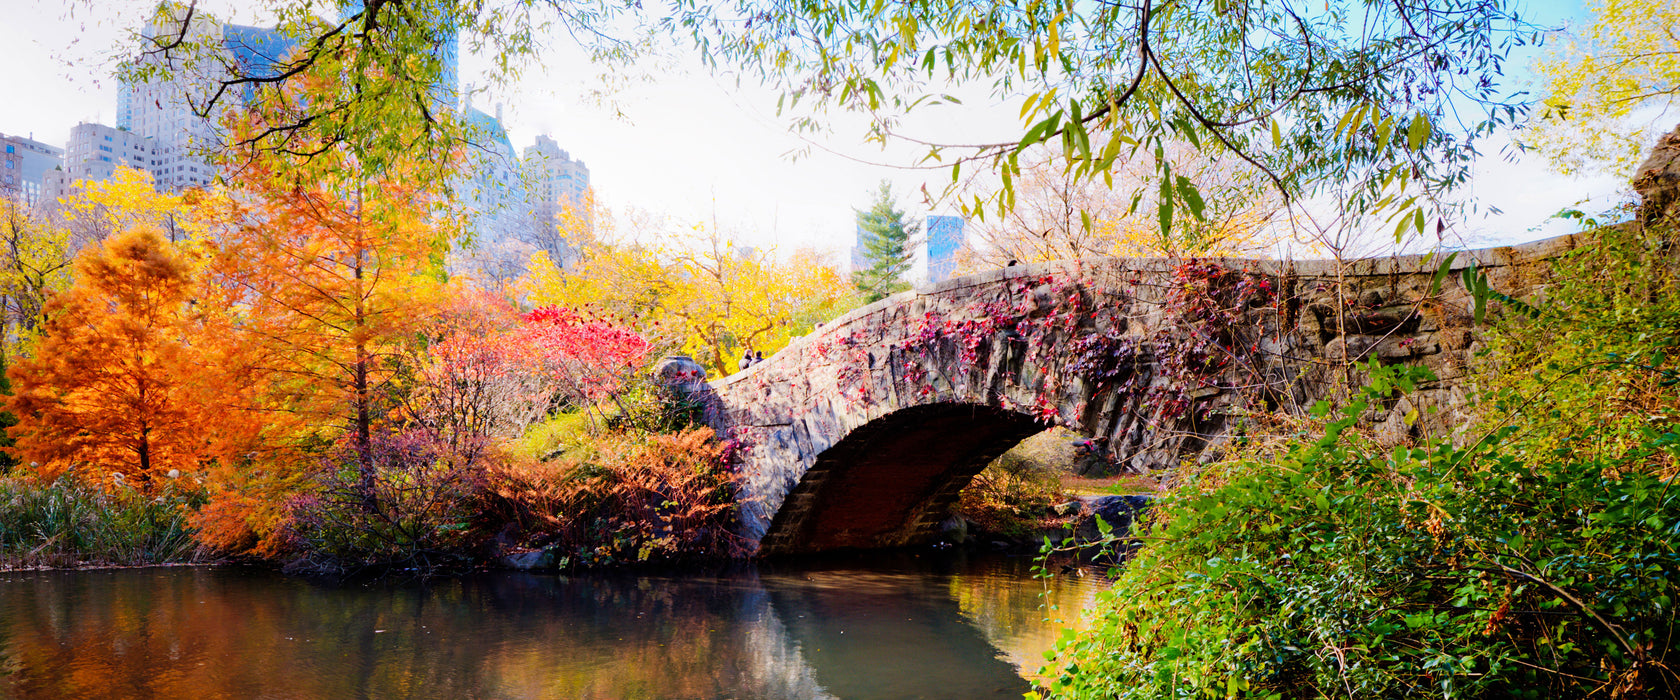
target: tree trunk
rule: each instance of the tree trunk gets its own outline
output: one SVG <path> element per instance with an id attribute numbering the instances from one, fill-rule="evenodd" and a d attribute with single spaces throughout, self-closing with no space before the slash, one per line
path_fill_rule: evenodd
<path id="1" fill-rule="evenodd" d="M 353 268 L 355 303 L 353 327 L 355 335 L 354 392 L 354 420 L 355 442 L 358 464 L 359 485 L 365 505 L 370 512 L 378 510 L 375 492 L 375 471 L 371 451 L 371 421 L 369 375 L 369 357 L 365 337 L 367 321 L 366 298 L 364 287 L 364 268 L 366 260 L 365 232 L 362 219 L 362 188 L 358 185 L 356 209 L 356 230 Z"/>

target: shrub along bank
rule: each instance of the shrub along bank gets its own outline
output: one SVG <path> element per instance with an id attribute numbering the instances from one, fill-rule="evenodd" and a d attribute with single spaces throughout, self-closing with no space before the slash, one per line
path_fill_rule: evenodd
<path id="1" fill-rule="evenodd" d="M 1676 697 L 1680 692 L 1674 606 L 1680 601 L 1680 489 L 1672 488 L 1680 458 L 1676 350 L 1680 348 L 1680 301 L 1672 236 L 1633 229 L 1601 230 L 1599 244 L 1557 262 L 1556 285 L 1544 300 L 1530 300 L 1531 317 L 1496 329 L 1483 358 L 1481 424 L 1460 437 L 1436 436 L 1385 449 L 1358 431 L 1358 419 L 1373 402 L 1390 402 L 1427 376 L 1372 364 L 1370 386 L 1340 410 L 1320 409 L 1322 425 L 1275 451 L 1205 467 L 1155 504 L 1150 524 L 1132 533 L 1143 545 L 1095 608 L 1088 630 L 1061 643 L 1043 694 L 1060 698 L 1313 697 Z"/>
<path id="2" fill-rule="evenodd" d="M 297 571 L 342 574 L 399 569 L 432 572 L 480 567 L 511 559 L 556 568 L 703 560 L 742 555 L 742 543 L 733 532 L 732 443 L 718 440 L 709 428 L 691 426 L 691 408 L 651 390 L 627 392 L 619 412 L 594 421 L 569 412 L 557 415 L 528 443 L 506 450 L 490 449 L 468 461 L 419 434 L 393 432 L 374 436 L 371 477 L 364 480 L 359 453 L 340 447 L 323 454 L 317 476 L 285 504 L 280 533 L 261 558 Z M 208 503 L 207 489 L 191 476 L 175 478 L 146 492 L 115 479 L 95 484 L 68 474 L 48 483 L 27 474 L 0 478 L 0 568 L 106 566 L 204 562 L 227 553 L 201 544 L 192 521 Z"/>

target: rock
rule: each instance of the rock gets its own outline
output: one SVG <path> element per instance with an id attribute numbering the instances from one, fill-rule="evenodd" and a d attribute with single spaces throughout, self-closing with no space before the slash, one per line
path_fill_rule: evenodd
<path id="1" fill-rule="evenodd" d="M 961 544 L 967 539 L 968 529 L 968 521 L 960 515 L 954 515 L 941 524 L 941 533 L 946 540 L 955 544 Z"/>
<path id="2" fill-rule="evenodd" d="M 653 375 L 659 383 L 683 394 L 691 394 L 701 390 L 706 386 L 706 369 L 686 355 L 674 355 L 663 358 L 653 369 Z"/>
<path id="3" fill-rule="evenodd" d="M 1667 217 L 1680 216 L 1680 209 L 1675 206 L 1680 203 L 1680 124 L 1675 130 L 1659 138 L 1648 157 L 1636 170 L 1632 185 L 1642 200 L 1638 218 L 1646 224 L 1653 224 Z"/>
<path id="4" fill-rule="evenodd" d="M 527 571 L 553 569 L 556 564 L 556 557 L 553 549 L 544 549 L 503 556 L 497 563 L 504 568 Z"/>
<path id="5" fill-rule="evenodd" d="M 1336 338 L 1324 346 L 1323 356 L 1333 361 L 1341 361 L 1345 358 L 1349 361 L 1357 362 L 1362 360 L 1370 349 L 1381 340 L 1373 336 L 1349 335 Z"/>
<path id="6" fill-rule="evenodd" d="M 1051 510 L 1056 516 L 1063 517 L 1078 513 L 1083 507 L 1083 503 L 1076 499 L 1052 506 Z"/>
<path id="7" fill-rule="evenodd" d="M 1113 533 L 1124 534 L 1130 531 L 1136 513 L 1147 507 L 1151 497 L 1139 495 L 1119 495 L 1115 496 L 1083 496 L 1078 499 L 1088 508 L 1089 513 L 1080 520 L 1075 530 L 1075 535 L 1078 541 L 1087 542 L 1099 539 L 1102 535 L 1095 519 L 1100 518 L 1111 527 Z"/>
<path id="8" fill-rule="evenodd" d="M 1377 347 L 1378 359 L 1385 363 L 1395 363 L 1429 355 L 1438 354 L 1441 350 L 1440 345 L 1420 338 L 1410 337 L 1397 337 L 1384 339 Z"/>
<path id="9" fill-rule="evenodd" d="M 1416 408 L 1410 400 L 1403 397 L 1396 404 L 1387 417 L 1377 428 L 1377 443 L 1390 448 L 1401 444 L 1412 435 L 1412 424 L 1408 424 L 1405 417 Z"/>

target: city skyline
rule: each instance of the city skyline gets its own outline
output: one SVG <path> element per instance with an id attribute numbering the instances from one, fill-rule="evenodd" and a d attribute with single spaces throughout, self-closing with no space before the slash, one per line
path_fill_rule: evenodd
<path id="1" fill-rule="evenodd" d="M 295 43 L 275 28 L 233 24 L 208 13 L 161 2 L 140 31 L 147 38 L 179 34 L 192 48 L 179 55 L 144 55 L 138 59 L 143 69 L 162 68 L 167 78 L 121 82 L 116 95 L 116 125 L 84 121 L 72 126 L 62 149 L 24 137 L 6 136 L 6 158 L 0 188 L 21 194 L 25 202 L 57 211 L 57 203 L 80 188 L 79 182 L 111 180 L 120 165 L 146 171 L 159 191 L 170 192 L 214 185 L 216 173 L 205 151 L 224 139 L 214 119 L 200 115 L 230 67 L 243 75 L 261 74 L 280 65 Z M 459 100 L 454 36 L 442 44 L 444 70 L 435 94 L 440 109 L 456 110 L 482 144 L 469 157 L 457 186 L 468 218 L 466 234 L 451 257 L 451 270 L 499 281 L 518 276 L 531 254 L 541 249 L 557 262 L 566 260 L 570 252 L 563 237 L 551 231 L 563 207 L 582 205 L 589 187 L 589 169 L 544 133 L 519 158 L 503 126 L 500 104 L 493 116 Z M 223 109 L 235 109 L 250 96 L 236 91 L 237 100 Z"/>

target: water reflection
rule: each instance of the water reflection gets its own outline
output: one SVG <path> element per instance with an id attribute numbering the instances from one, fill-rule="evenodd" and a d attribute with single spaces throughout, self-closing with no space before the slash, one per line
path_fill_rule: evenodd
<path id="1" fill-rule="evenodd" d="M 1021 562 L 904 557 L 813 561 L 705 577 L 486 575 L 414 585 L 372 584 L 334 585 L 249 570 L 196 568 L 0 574 L 0 695 L 21 698 L 104 697 L 263 698 L 635 698 L 841 699 L 1018 697 L 1028 688 L 1013 660 L 1036 659 L 1055 632 L 1041 623 L 1040 589 Z M 1096 587 L 1072 580 L 1052 590 L 1064 602 L 1086 600 Z"/>

